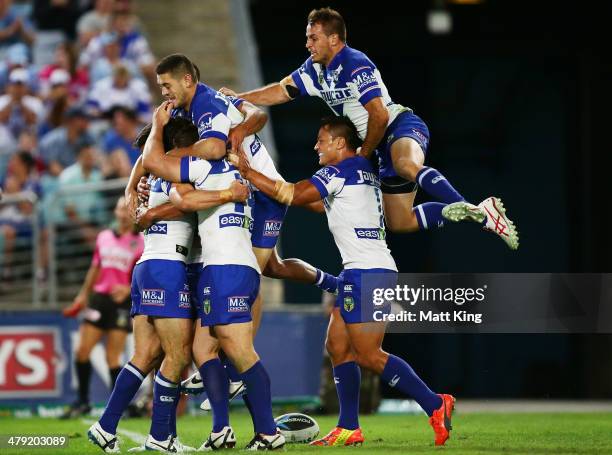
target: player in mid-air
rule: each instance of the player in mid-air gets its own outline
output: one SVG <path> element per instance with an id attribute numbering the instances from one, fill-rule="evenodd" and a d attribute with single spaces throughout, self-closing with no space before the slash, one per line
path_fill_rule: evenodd
<path id="1" fill-rule="evenodd" d="M 135 348 L 134 355 L 121 371 L 110 399 L 100 420 L 90 427 L 88 434 L 90 440 L 108 453 L 116 453 L 120 451 L 116 435 L 116 429 L 122 414 L 136 393 L 146 375 L 154 368 L 158 368 L 163 359 L 170 361 L 171 368 L 162 366 L 155 379 L 153 416 L 151 431 L 142 449 L 164 451 L 188 451 L 193 448 L 181 444 L 176 434 L 176 406 L 178 402 L 178 378 L 175 373 L 190 357 L 194 313 L 186 280 L 185 263 L 192 245 L 193 229 L 190 218 L 194 216 L 178 211 L 168 201 L 169 183 L 153 176 L 147 212 L 139 218 L 146 218 L 149 225 L 145 237 L 145 249 L 134 273 L 132 290 Z M 163 142 L 165 150 L 179 146 L 192 145 L 197 139 L 197 133 L 190 122 L 182 119 L 174 119 L 163 129 L 167 140 Z M 244 185 L 234 184 L 223 191 L 203 191 L 197 194 L 201 202 L 211 207 L 229 200 L 242 201 L 249 195 Z M 139 158 L 125 193 L 133 193 L 140 176 L 142 163 Z M 135 145 L 142 148 L 150 132 L 150 127 L 145 127 L 138 137 Z"/>
<path id="2" fill-rule="evenodd" d="M 241 178 L 236 169 L 225 160 L 209 161 L 190 156 L 178 157 L 163 154 L 161 130 L 169 118 L 173 104 L 167 101 L 155 110 L 152 131 L 143 150 L 143 164 L 146 170 L 167 180 L 177 183 L 192 183 L 195 189 L 184 186 L 173 186 L 170 196 L 182 209 L 198 209 L 198 229 L 202 244 L 203 269 L 197 288 L 198 299 L 202 299 L 200 310 L 201 325 L 197 323 L 194 344 L 194 354 L 204 346 L 213 346 L 216 338 L 219 346 L 232 362 L 249 392 L 250 411 L 253 419 L 255 435 L 246 448 L 250 450 L 274 450 L 282 447 L 286 441 L 278 431 L 272 415 L 270 379 L 253 346 L 253 324 L 251 308 L 258 294 L 260 270 L 251 246 L 250 230 L 252 223 L 250 203 L 226 203 L 209 210 L 191 202 L 201 190 L 218 190 Z M 228 381 L 218 374 L 210 376 L 205 368 L 209 362 L 219 363 L 214 349 L 202 352 L 211 359 L 199 358 L 200 370 L 213 407 L 213 432 L 200 450 L 215 450 L 219 444 L 235 445 L 235 437 L 229 425 L 228 404 Z M 230 124 L 224 120 L 220 110 L 227 109 L 227 101 L 220 97 L 211 97 L 204 105 L 211 114 L 210 123 L 219 122 L 224 124 L 223 134 L 227 137 Z"/>
<path id="3" fill-rule="evenodd" d="M 390 230 L 396 232 L 410 232 L 444 226 L 444 219 L 455 221 L 468 220 L 482 223 L 484 228 L 499 235 L 512 250 L 518 248 L 518 234 L 512 222 L 506 217 L 504 208 L 499 198 L 489 197 L 477 206 L 470 204 L 439 171 L 423 164 L 429 141 L 429 131 L 425 123 L 411 109 L 393 102 L 383 81 L 379 70 L 364 53 L 346 45 L 346 27 L 342 16 L 330 7 L 310 11 L 306 31 L 306 47 L 311 55 L 301 67 L 277 83 L 236 95 L 232 90 L 224 88 L 219 91 L 229 95 L 235 95 L 257 105 L 275 105 L 290 101 L 300 96 L 320 97 L 336 115 L 347 116 L 356 126 L 363 142 L 359 154 L 367 158 L 376 151 L 379 163 L 379 174 L 384 203 L 386 223 Z M 412 208 L 418 186 L 439 202 L 428 202 Z"/>
<path id="4" fill-rule="evenodd" d="M 374 309 L 371 291 L 375 288 L 394 288 L 397 281 L 397 269 L 386 243 L 383 211 L 379 179 L 368 160 L 356 154 L 360 141 L 356 128 L 346 117 L 323 118 L 315 147 L 322 168 L 311 178 L 294 184 L 280 180 L 273 180 L 252 169 L 243 153 L 231 157 L 231 162 L 238 166 L 240 173 L 262 192 L 287 205 L 304 205 L 323 202 L 332 234 L 342 257 L 344 270 L 340 276 L 337 300 L 328 327 L 326 346 L 332 360 L 340 407 L 338 426 L 324 437 L 310 444 L 320 446 L 351 445 L 363 443 L 364 438 L 358 422 L 360 367 L 364 367 L 380 375 L 385 382 L 406 395 L 414 398 L 428 415 L 430 424 L 435 431 L 435 445 L 443 445 L 449 437 L 451 417 L 455 399 L 450 395 L 433 393 L 404 360 L 381 349 L 385 331 L 384 324 L 373 320 Z"/>
<path id="5" fill-rule="evenodd" d="M 76 351 L 75 368 L 77 375 L 79 398 L 61 418 L 73 418 L 90 412 L 89 389 L 92 367 L 90 356 L 92 349 L 106 335 L 106 359 L 111 380 L 111 390 L 114 385 L 121 369 L 121 355 L 124 350 L 127 336 L 133 330 L 129 316 L 131 302 L 130 297 L 130 283 L 132 271 L 143 250 L 143 236 L 134 231 L 124 198 L 119 198 L 114 211 L 116 223 L 113 229 L 105 229 L 98 234 L 92 261 L 84 282 L 72 305 L 64 310 L 64 316 L 74 317 L 85 307 L 84 316 L 79 333 L 79 341 Z"/>

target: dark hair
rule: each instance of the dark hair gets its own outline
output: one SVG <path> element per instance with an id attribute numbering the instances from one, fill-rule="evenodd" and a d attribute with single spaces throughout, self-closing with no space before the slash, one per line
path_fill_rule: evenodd
<path id="1" fill-rule="evenodd" d="M 106 113 L 107 117 L 112 120 L 117 113 L 121 113 L 131 121 L 136 121 L 138 117 L 135 110 L 125 106 L 121 105 L 113 105 Z"/>
<path id="2" fill-rule="evenodd" d="M 16 153 L 16 157 L 24 164 L 27 169 L 28 173 L 32 171 L 35 167 L 36 163 L 35 159 L 31 153 L 27 151 L 20 151 Z"/>
<path id="3" fill-rule="evenodd" d="M 346 26 L 344 20 L 338 11 L 328 7 L 324 8 L 314 9 L 308 14 L 308 24 L 313 25 L 317 23 L 321 25 L 326 35 L 329 36 L 336 33 L 342 42 L 346 42 L 346 35 L 347 37 Z"/>
<path id="4" fill-rule="evenodd" d="M 166 152 L 175 148 L 186 147 L 195 143 L 199 138 L 197 128 L 187 119 L 179 117 L 175 117 L 170 119 L 163 129 L 163 145 Z M 137 148 L 142 149 L 144 146 L 152 128 L 151 124 L 147 124 L 139 133 L 133 144 Z"/>
<path id="5" fill-rule="evenodd" d="M 341 137 L 345 139 L 347 143 L 347 148 L 354 151 L 363 144 L 359 136 L 356 127 L 347 117 L 341 116 L 330 116 L 322 119 L 320 125 L 320 127 L 327 129 L 334 138 Z"/>
<path id="6" fill-rule="evenodd" d="M 156 66 L 156 74 L 160 75 L 163 74 L 170 73 L 174 79 L 179 79 L 188 74 L 190 75 L 194 83 L 199 80 L 199 70 L 184 54 L 170 54 L 162 59 Z"/>

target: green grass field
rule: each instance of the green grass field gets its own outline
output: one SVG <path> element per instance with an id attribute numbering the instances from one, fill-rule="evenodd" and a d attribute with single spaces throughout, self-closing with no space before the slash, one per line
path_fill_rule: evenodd
<path id="1" fill-rule="evenodd" d="M 361 425 L 366 435 L 366 443 L 360 448 L 318 448 L 295 444 L 287 445 L 287 451 L 297 453 L 335 452 L 353 450 L 365 453 L 396 453 L 439 454 L 443 451 L 448 454 L 612 454 L 612 414 L 599 413 L 579 414 L 470 414 L 462 415 L 458 411 L 453 421 L 454 431 L 445 448 L 433 448 L 433 434 L 424 416 L 408 416 L 390 415 L 361 417 Z M 86 434 L 88 426 L 83 420 L 62 421 L 42 418 L 20 419 L 0 418 L 0 434 L 65 434 L 71 437 L 68 447 L 56 449 L 0 449 L 1 454 L 51 453 L 64 454 L 90 454 L 103 453 L 88 442 Z M 210 428 L 211 420 L 209 416 L 180 418 L 178 425 L 180 438 L 184 443 L 198 447 L 202 443 Z M 238 447 L 244 447 L 252 435 L 250 417 L 244 413 L 233 413 L 232 423 L 238 438 Z M 149 419 L 130 419 L 123 421 L 119 428 L 146 436 L 149 428 Z M 336 420 L 333 416 L 316 417 L 323 433 L 332 428 Z M 122 453 L 138 444 L 124 434 L 121 438 Z"/>

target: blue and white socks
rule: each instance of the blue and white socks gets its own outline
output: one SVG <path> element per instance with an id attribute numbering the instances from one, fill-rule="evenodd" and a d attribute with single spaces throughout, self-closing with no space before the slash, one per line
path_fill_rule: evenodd
<path id="1" fill-rule="evenodd" d="M 388 360 L 380 377 L 385 382 L 391 387 L 396 388 L 404 394 L 413 397 L 428 415 L 431 416 L 434 410 L 438 409 L 442 404 L 442 400 L 438 395 L 431 391 L 428 387 L 416 374 L 409 364 L 399 357 L 389 354 Z"/>
<path id="2" fill-rule="evenodd" d="M 270 382 L 268 374 L 260 361 L 257 361 L 253 366 L 244 372 L 241 376 L 247 388 L 251 412 L 254 424 L 254 429 L 256 433 L 260 433 L 266 435 L 272 435 L 276 434 L 276 425 L 272 413 Z"/>
<path id="3" fill-rule="evenodd" d="M 136 394 L 142 383 L 145 376 L 142 371 L 132 364 L 128 362 L 122 369 L 118 376 L 111 395 L 103 414 L 99 421 L 100 425 L 104 431 L 115 435 L 118 423 L 122 415 Z"/>
<path id="4" fill-rule="evenodd" d="M 463 201 L 465 200 L 461 194 L 459 194 L 441 173 L 435 169 L 430 167 L 423 167 L 416 175 L 417 184 L 432 197 L 446 204 Z"/>
<path id="5" fill-rule="evenodd" d="M 352 430 L 359 428 L 359 418 L 358 420 L 361 374 L 360 369 L 356 362 L 352 361 L 339 364 L 333 368 L 333 374 L 339 401 L 339 417 L 337 426 L 345 429 Z"/>
<path id="6" fill-rule="evenodd" d="M 202 364 L 199 369 L 200 375 L 203 381 L 213 414 L 213 432 L 220 432 L 225 426 L 229 426 L 229 380 L 228 375 L 219 358 L 215 358 Z"/>
<path id="7" fill-rule="evenodd" d="M 176 413 L 176 408 L 180 397 L 179 388 L 179 384 L 169 380 L 162 375 L 160 370 L 155 377 L 154 390 L 154 395 L 150 435 L 157 441 L 166 441 L 171 433 L 171 423 Z"/>

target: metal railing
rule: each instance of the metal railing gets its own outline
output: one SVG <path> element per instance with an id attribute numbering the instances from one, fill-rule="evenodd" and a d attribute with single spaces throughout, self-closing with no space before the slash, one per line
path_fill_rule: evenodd
<path id="1" fill-rule="evenodd" d="M 127 183 L 127 179 L 115 179 L 99 182 L 65 186 L 56 191 L 48 202 L 47 230 L 49 259 L 47 285 L 47 308 L 54 308 L 63 306 L 72 300 L 80 288 L 91 262 L 97 233 L 111 224 L 113 220 L 113 211 L 117 198 L 121 196 Z M 88 211 L 87 215 L 78 220 L 73 217 L 65 217 L 67 208 L 80 203 L 80 211 Z M 83 204 L 83 199 L 88 199 L 87 203 Z"/>
<path id="2" fill-rule="evenodd" d="M 34 192 L 29 191 L 10 194 L 4 194 L 0 202 L 0 308 L 17 307 L 15 308 L 27 307 L 40 308 L 41 304 L 40 295 L 40 288 L 37 284 L 37 271 L 39 267 L 40 253 L 40 215 L 37 209 L 38 197 Z M 24 203 L 31 204 L 32 208 L 31 213 L 18 221 L 19 227 L 12 220 L 3 217 L 4 210 L 13 207 L 19 212 L 18 206 Z"/>

